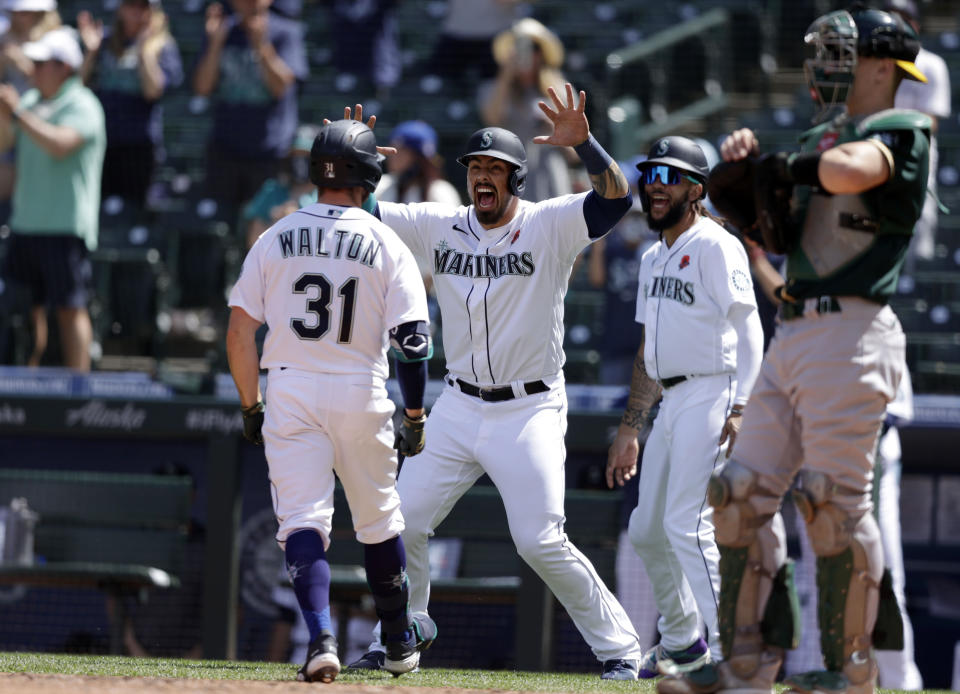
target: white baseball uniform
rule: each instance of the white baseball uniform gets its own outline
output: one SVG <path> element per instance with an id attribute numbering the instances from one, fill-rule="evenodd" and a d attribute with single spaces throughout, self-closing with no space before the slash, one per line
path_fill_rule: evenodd
<path id="1" fill-rule="evenodd" d="M 736 401 L 743 402 L 747 393 L 737 393 L 736 367 L 738 340 L 747 339 L 763 342 L 759 320 L 750 322 L 746 335 L 738 335 L 731 318 L 734 311 L 756 312 L 756 302 L 747 257 L 741 243 L 712 220 L 702 217 L 669 247 L 662 241 L 651 247 L 641 258 L 636 320 L 645 326 L 644 364 L 648 375 L 664 384 L 662 403 L 643 451 L 638 504 L 630 519 L 628 533 L 648 572 L 661 616 L 659 626 L 662 647 L 674 651 L 687 649 L 699 636 L 699 620 L 702 615 L 708 629 L 712 656 L 721 659 L 717 625 L 717 601 L 719 593 L 719 553 L 715 541 L 711 507 L 706 501 L 707 484 L 715 466 L 723 460 L 725 449 L 718 444 L 725 420 Z M 759 355 L 747 381 L 751 385 L 759 368 Z M 686 380 L 671 385 L 680 376 Z"/>
<path id="2" fill-rule="evenodd" d="M 583 212 L 585 194 L 563 196 L 539 203 L 520 200 L 517 215 L 505 226 L 488 230 L 479 225 L 472 206 L 456 207 L 430 203 L 404 205 L 380 203 L 381 217 L 419 257 L 429 260 L 443 320 L 443 339 L 448 369 L 447 386 L 433 406 L 426 427 L 426 449 L 406 464 L 397 484 L 406 528 L 404 532 L 412 611 L 426 610 L 429 599 L 428 538 L 460 497 L 486 472 L 501 494 L 517 552 L 551 588 L 599 660 L 642 657 L 637 636 L 626 613 L 598 576 L 588 559 L 576 549 L 564 532 L 564 440 L 567 406 L 563 375 L 563 300 L 574 259 L 590 241 Z M 496 387 L 501 401 L 489 401 L 467 392 Z"/>
<path id="3" fill-rule="evenodd" d="M 388 330 L 409 321 L 428 321 L 425 290 L 413 255 L 387 226 L 362 209 L 315 203 L 283 218 L 261 235 L 248 254 L 228 303 L 269 326 L 260 366 L 269 370 L 263 433 L 280 544 L 296 529 L 315 528 L 328 546 L 333 512 L 334 472 L 341 478 L 359 542 L 372 545 L 394 537 L 404 528 L 395 484 L 397 463 L 392 418 L 395 408 L 386 391 Z"/>

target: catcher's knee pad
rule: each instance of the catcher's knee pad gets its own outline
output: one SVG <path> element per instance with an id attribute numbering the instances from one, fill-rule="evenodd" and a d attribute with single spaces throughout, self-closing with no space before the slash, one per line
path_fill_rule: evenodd
<path id="1" fill-rule="evenodd" d="M 876 622 L 880 584 L 883 571 L 883 555 L 878 526 L 870 512 L 852 514 L 844 508 L 844 501 L 854 502 L 860 495 L 835 483 L 821 472 L 803 471 L 800 477 L 802 486 L 793 492 L 794 500 L 807 525 L 808 535 L 817 560 L 818 614 L 823 655 L 828 671 L 843 671 L 853 686 L 867 686 L 876 675 L 876 666 L 871 654 L 872 632 Z"/>
<path id="2" fill-rule="evenodd" d="M 756 497 L 773 496 L 758 486 L 756 473 L 731 460 L 711 477 L 708 488 L 708 499 L 713 507 L 717 541 L 721 556 L 719 568 L 722 586 L 719 604 L 720 639 L 724 657 L 739 677 L 751 677 L 759 669 L 765 648 L 765 634 L 767 630 L 763 625 L 767 603 L 784 559 L 782 521 L 779 516 L 760 515 L 751 501 Z"/>

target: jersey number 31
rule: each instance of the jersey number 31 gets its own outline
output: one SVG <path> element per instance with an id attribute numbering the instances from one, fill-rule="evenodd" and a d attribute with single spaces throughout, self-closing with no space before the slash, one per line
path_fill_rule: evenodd
<path id="1" fill-rule="evenodd" d="M 293 294 L 309 294 L 314 287 L 318 289 L 317 297 L 306 300 L 306 311 L 316 317 L 310 324 L 302 318 L 291 318 L 291 328 L 301 340 L 319 340 L 330 330 L 330 306 L 332 298 L 332 285 L 325 275 L 309 273 L 299 277 L 293 285 Z M 338 343 L 349 343 L 351 339 L 355 307 L 358 278 L 352 276 L 340 286 L 337 292 L 342 299 L 343 306 L 338 335 Z"/>

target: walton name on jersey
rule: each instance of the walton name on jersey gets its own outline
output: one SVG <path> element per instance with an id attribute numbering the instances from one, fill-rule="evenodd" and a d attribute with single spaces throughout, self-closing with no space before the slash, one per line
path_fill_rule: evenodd
<path id="1" fill-rule="evenodd" d="M 530 276 L 536 271 L 531 252 L 516 253 L 511 252 L 504 255 L 474 254 L 455 251 L 444 242 L 434 249 L 434 274 L 452 274 L 460 276 L 476 278 L 497 278 L 508 275 Z"/>
<path id="2" fill-rule="evenodd" d="M 335 248 L 327 248 L 327 239 L 324 227 L 301 227 L 297 230 L 289 229 L 279 233 L 277 237 L 283 258 L 307 256 L 330 257 L 336 259 L 342 258 L 357 261 L 372 268 L 381 249 L 380 242 L 361 233 L 347 229 L 335 229 Z"/>
<path id="3" fill-rule="evenodd" d="M 646 295 L 649 298 L 671 299 L 687 305 L 695 304 L 694 286 L 692 282 L 684 282 L 678 278 L 662 276 L 654 276 L 652 279 L 652 287 L 645 287 Z"/>

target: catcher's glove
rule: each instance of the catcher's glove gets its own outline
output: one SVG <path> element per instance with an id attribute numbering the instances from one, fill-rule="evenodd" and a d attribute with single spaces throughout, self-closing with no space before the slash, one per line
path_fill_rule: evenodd
<path id="1" fill-rule="evenodd" d="M 758 224 L 764 247 L 771 252 L 779 254 L 789 253 L 795 246 L 799 238 L 800 229 L 790 213 L 790 203 L 793 191 L 794 179 L 788 168 L 789 153 L 782 152 L 763 155 L 756 163 L 754 170 L 754 196 Z"/>
<path id="2" fill-rule="evenodd" d="M 396 433 L 394 448 L 402 455 L 406 457 L 413 456 L 419 453 L 423 450 L 425 443 L 425 433 L 424 429 L 426 420 L 426 415 L 424 414 L 416 418 L 412 418 L 404 414 L 400 428 Z"/>
<path id="3" fill-rule="evenodd" d="M 264 418 L 264 412 L 265 406 L 262 401 L 258 401 L 257 403 L 248 408 L 241 409 L 243 420 L 243 436 L 249 441 L 258 445 L 263 445 L 262 429 Z"/>
<path id="4" fill-rule="evenodd" d="M 760 243 L 760 238 L 752 236 L 757 230 L 757 216 L 754 198 L 754 176 L 756 159 L 750 158 L 741 160 L 718 163 L 710 172 L 706 186 L 707 193 L 711 202 L 721 217 L 738 229 L 743 234 Z"/>

